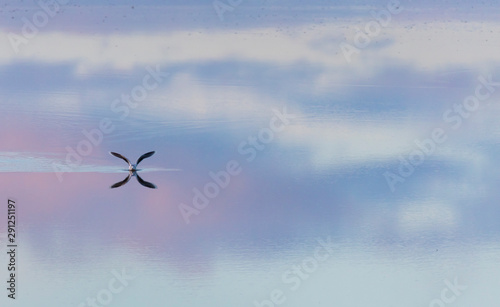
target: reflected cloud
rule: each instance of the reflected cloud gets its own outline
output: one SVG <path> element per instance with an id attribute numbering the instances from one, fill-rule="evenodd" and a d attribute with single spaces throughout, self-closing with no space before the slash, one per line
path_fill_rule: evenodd
<path id="1" fill-rule="evenodd" d="M 380 43 L 374 43 L 375 48 L 365 48 L 354 58 L 351 64 L 346 63 L 339 46 L 326 48 L 318 47 L 318 41 L 332 41 L 351 43 L 345 37 L 353 37 L 359 24 L 343 20 L 339 22 L 328 22 L 321 25 L 311 24 L 292 27 L 287 31 L 277 32 L 274 27 L 257 27 L 238 31 L 228 30 L 173 31 L 160 33 L 78 35 L 62 32 L 43 32 L 26 48 L 17 55 L 10 50 L 8 44 L 0 48 L 0 63 L 5 64 L 17 61 L 26 61 L 53 64 L 74 63 L 76 75 L 110 69 L 121 71 L 128 71 L 136 67 L 159 64 L 170 65 L 224 61 L 260 62 L 275 66 L 295 64 L 305 62 L 335 71 L 341 76 L 347 73 L 365 74 L 380 67 L 381 62 L 390 58 L 392 63 L 398 62 L 412 65 L 416 70 L 433 69 L 464 65 L 469 66 L 475 65 L 487 69 L 491 63 L 498 62 L 499 57 L 496 47 L 500 40 L 490 34 L 500 31 L 500 24 L 492 22 L 476 22 L 466 23 L 455 21 L 437 21 L 420 24 L 401 20 L 395 21 L 377 37 Z M 433 50 L 424 54 L 419 50 Z M 316 31 L 307 31 L 313 26 Z M 55 53 L 52 46 L 58 46 Z M 5 37 L 8 32 L 0 32 Z"/>
<path id="2" fill-rule="evenodd" d="M 415 202 L 400 206 L 398 212 L 398 227 L 402 234 L 409 234 L 422 235 L 422 232 L 437 231 L 439 232 L 452 230 L 458 226 L 459 218 L 458 210 L 451 206 L 441 202 L 429 200 L 421 203 Z"/>

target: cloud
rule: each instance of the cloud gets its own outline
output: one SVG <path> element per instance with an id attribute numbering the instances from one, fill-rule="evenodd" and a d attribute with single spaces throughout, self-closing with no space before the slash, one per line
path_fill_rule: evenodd
<path id="1" fill-rule="evenodd" d="M 500 25 L 496 23 L 435 22 L 419 25 L 394 21 L 377 36 L 373 38 L 373 42 L 356 56 L 351 64 L 347 63 L 340 49 L 340 42 L 354 44 L 353 39 L 358 23 L 332 22 L 321 26 L 313 25 L 298 26 L 284 31 L 278 31 L 274 28 L 254 28 L 242 30 L 203 30 L 148 33 L 80 35 L 62 32 L 41 32 L 34 38 L 16 55 L 6 43 L 0 47 L 0 63 L 4 65 L 17 61 L 30 61 L 48 63 L 75 63 L 78 73 L 102 69 L 130 70 L 135 67 L 155 64 L 174 65 L 185 63 L 198 63 L 220 61 L 262 62 L 271 65 L 289 65 L 303 62 L 333 70 L 340 69 L 339 74 L 349 72 L 359 74 L 370 72 L 381 63 L 410 63 L 417 69 L 427 69 L 457 65 L 481 65 L 486 66 L 499 60 L 500 56 L 495 47 L 500 43 L 500 38 L 492 34 L 500 31 Z M 5 37 L 7 33 L 0 33 Z"/>
<path id="2" fill-rule="evenodd" d="M 252 87 L 232 85 L 222 86 L 213 86 L 202 80 L 196 79 L 192 74 L 184 73 L 180 73 L 170 80 L 168 85 L 157 92 L 153 92 L 147 106 L 143 109 L 138 108 L 138 112 L 144 112 L 148 113 L 152 116 L 160 116 L 164 118 L 205 119 L 218 119 L 223 118 L 232 120 L 258 118 L 268 118 L 272 112 L 272 107 L 277 107 L 280 103 L 265 95 L 261 94 Z"/>
<path id="3" fill-rule="evenodd" d="M 423 231 L 436 231 L 451 230 L 457 227 L 458 225 L 460 213 L 457 209 L 445 203 L 437 201 L 425 201 L 421 202 L 417 202 L 409 203 L 399 207 L 397 215 L 398 225 L 399 230 L 404 234 L 419 233 Z"/>
<path id="4" fill-rule="evenodd" d="M 368 162 L 374 162 L 391 158 L 403 154 L 407 154 L 413 147 L 412 141 L 420 135 L 418 125 L 408 128 L 393 122 L 384 123 L 380 122 L 376 124 L 359 122 L 352 122 L 330 123 L 326 122 L 318 123 L 301 123 L 288 127 L 283 133 L 279 140 L 285 147 L 306 148 L 312 165 L 320 169 L 329 168 L 338 168 L 355 165 L 364 165 Z M 332 118 L 332 122 L 337 121 Z"/>

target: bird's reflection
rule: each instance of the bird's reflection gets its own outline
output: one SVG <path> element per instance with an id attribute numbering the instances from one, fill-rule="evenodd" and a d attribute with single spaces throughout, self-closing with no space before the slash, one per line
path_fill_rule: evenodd
<path id="1" fill-rule="evenodd" d="M 125 184 L 129 181 L 131 177 L 135 176 L 140 184 L 144 186 L 150 188 L 154 189 L 158 188 L 152 183 L 146 181 L 141 178 L 137 173 L 138 169 L 137 168 L 138 164 L 144 159 L 152 156 L 155 152 L 156 151 L 151 151 L 140 156 L 136 163 L 137 164 L 132 164 L 127 158 L 120 154 L 115 152 L 110 152 L 110 154 L 123 160 L 128 163 L 129 167 L 129 169 L 128 167 L 129 172 L 128 176 L 123 180 L 112 185 L 111 188 L 116 188 L 121 186 Z"/>
<path id="2" fill-rule="evenodd" d="M 129 181 L 131 177 L 135 176 L 140 184 L 144 186 L 149 188 L 156 189 L 157 187 L 156 185 L 150 182 L 144 180 L 138 175 L 136 170 L 130 170 L 128 176 L 123 180 L 112 185 L 110 188 L 116 188 L 121 186 L 125 184 Z"/>

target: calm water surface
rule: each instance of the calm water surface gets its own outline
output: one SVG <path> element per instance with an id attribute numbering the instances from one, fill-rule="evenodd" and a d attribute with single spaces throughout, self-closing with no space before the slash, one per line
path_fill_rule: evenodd
<path id="1" fill-rule="evenodd" d="M 499 161 L 500 145 L 499 66 L 496 10 L 482 2 L 472 14 L 439 5 L 405 3 L 407 15 L 393 16 L 393 22 L 349 64 L 338 47 L 343 42 L 352 43 L 353 29 L 371 20 L 370 10 L 385 8 L 386 2 L 318 8 L 300 5 L 292 12 L 280 2 L 267 9 L 244 3 L 222 22 L 208 3 L 188 8 L 172 4 L 137 4 L 103 7 L 89 4 L 80 9 L 69 6 L 16 55 L 7 41 L 0 49 L 0 202 L 0 244 L 7 249 L 7 199 L 17 201 L 17 300 L 13 303 L 3 290 L 1 306 L 91 306 L 92 299 L 102 306 L 443 306 L 448 297 L 451 306 L 492 306 L 500 300 L 497 290 L 500 286 Z M 134 178 L 120 188 L 109 187 L 127 177 L 127 163 L 108 154 L 117 151 L 132 160 L 153 149 L 156 155 L 141 161 L 141 178 L 158 186 L 154 190 L 143 186 Z M 491 80 L 489 96 L 473 109 L 455 109 L 481 85 L 479 76 Z M 159 67 L 166 74 L 140 101 L 133 98 L 134 88 L 143 85 L 143 78 Z M 35 14 L 37 6 L 19 7 L 12 12 L 12 22 L 2 21 L 0 32 L 18 31 L 20 17 Z M 2 251 L 0 275 L 6 285 L 8 255 Z M 447 19 L 438 16 L 444 9 Z"/>

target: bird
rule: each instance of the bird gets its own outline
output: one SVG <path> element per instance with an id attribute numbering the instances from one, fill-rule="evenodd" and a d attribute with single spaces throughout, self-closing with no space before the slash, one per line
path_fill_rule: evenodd
<path id="1" fill-rule="evenodd" d="M 144 186 L 150 188 L 154 189 L 158 188 L 152 183 L 144 180 L 136 173 L 141 170 L 137 168 L 138 164 L 144 159 L 152 156 L 155 152 L 156 151 L 151 151 L 140 156 L 136 163 L 137 164 L 132 164 L 127 158 L 122 155 L 115 152 L 110 152 L 110 154 L 116 157 L 120 158 L 124 160 L 129 164 L 129 168 L 128 169 L 129 173 L 127 177 L 123 180 L 112 185 L 110 188 L 116 188 L 121 186 L 125 184 L 129 181 L 131 177 L 135 176 L 140 184 Z"/>
<path id="2" fill-rule="evenodd" d="M 137 167 L 140 162 L 144 159 L 152 156 L 153 154 L 154 156 L 155 151 L 151 151 L 140 156 L 137 161 L 136 164 L 132 164 L 127 158 L 120 154 L 115 152 L 110 152 L 110 154 L 114 156 L 122 159 L 128 163 L 129 165 L 128 171 L 137 171 Z"/>

